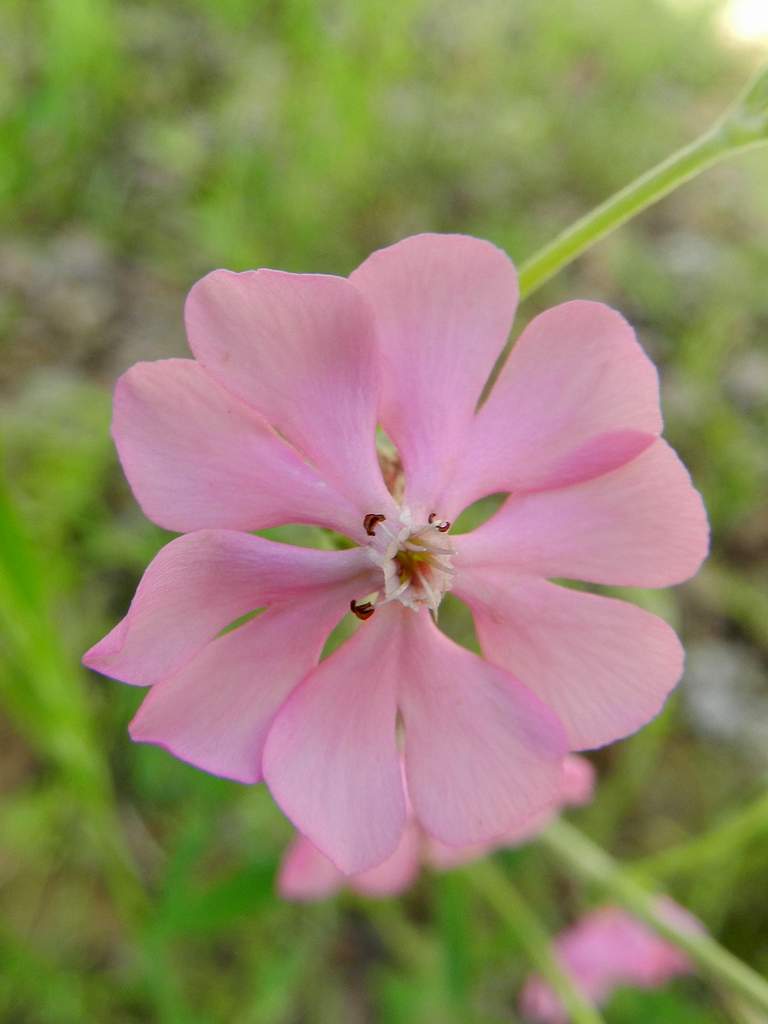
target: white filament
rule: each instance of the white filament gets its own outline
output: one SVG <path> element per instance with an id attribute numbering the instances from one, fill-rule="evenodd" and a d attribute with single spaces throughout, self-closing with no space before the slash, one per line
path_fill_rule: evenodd
<path id="1" fill-rule="evenodd" d="M 375 534 L 371 539 L 368 550 L 372 562 L 382 570 L 383 586 L 373 604 L 382 604 L 396 600 L 414 611 L 427 607 L 435 616 L 445 592 L 450 590 L 455 572 L 452 565 L 453 548 L 445 533 L 446 522 L 436 519 L 418 521 L 407 507 L 400 510 L 399 520 L 379 522 L 375 526 Z"/>

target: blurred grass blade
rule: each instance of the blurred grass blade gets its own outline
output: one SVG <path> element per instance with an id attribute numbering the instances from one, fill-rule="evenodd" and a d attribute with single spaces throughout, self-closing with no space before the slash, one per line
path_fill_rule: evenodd
<path id="1" fill-rule="evenodd" d="M 632 868 L 655 877 L 666 877 L 696 873 L 729 862 L 739 862 L 744 847 L 753 842 L 768 843 L 768 794 L 764 794 L 746 807 L 730 814 L 719 823 L 705 833 L 634 862 Z"/>
<path id="2" fill-rule="evenodd" d="M 116 815 L 108 767 L 95 736 L 82 679 L 69 654 L 62 649 L 54 623 L 43 565 L 12 503 L 5 482 L 0 475 L 0 622 L 3 639 L 0 654 L 4 653 L 9 671 L 0 673 L 0 688 L 5 705 L 11 710 L 21 730 L 29 737 L 36 749 L 49 758 L 65 776 L 84 811 L 84 823 L 93 840 L 115 899 L 130 919 L 134 919 L 144 901 Z"/>
<path id="3" fill-rule="evenodd" d="M 527 953 L 533 966 L 557 994 L 569 1014 L 573 1024 L 602 1024 L 603 1018 L 597 1009 L 587 1000 L 561 965 L 554 953 L 550 937 L 539 920 L 493 860 L 487 858 L 476 863 L 465 872 L 475 889 L 484 896 L 493 910 L 510 930 Z"/>

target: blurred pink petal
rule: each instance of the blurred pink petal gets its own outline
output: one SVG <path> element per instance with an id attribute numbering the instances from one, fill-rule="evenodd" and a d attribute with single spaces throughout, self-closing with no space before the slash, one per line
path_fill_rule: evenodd
<path id="1" fill-rule="evenodd" d="M 476 568 L 464 566 L 454 592 L 471 606 L 483 654 L 518 678 L 556 712 L 566 728 L 572 749 L 594 748 L 630 734 L 656 715 L 683 672 L 683 651 L 674 631 L 660 618 L 626 602 L 578 591 L 539 580 L 511 578 L 498 568 L 486 565 Z"/>
<path id="2" fill-rule="evenodd" d="M 369 301 L 375 315 L 378 343 L 382 354 L 383 390 L 380 412 L 382 424 L 400 452 L 406 470 L 408 503 L 429 512 L 451 474 L 454 461 L 464 445 L 483 386 L 508 337 L 517 304 L 518 291 L 516 270 L 505 253 L 490 243 L 469 236 L 421 234 L 373 253 L 349 278 Z"/>
<path id="3" fill-rule="evenodd" d="M 586 482 L 561 489 L 510 497 L 495 516 L 471 533 L 454 540 L 458 552 L 454 563 L 459 569 L 485 567 L 533 576 L 560 577 L 621 586 L 660 587 L 682 582 L 697 571 L 708 550 L 708 526 L 703 504 L 679 458 L 664 441 L 660 440 L 623 467 Z"/>
<path id="4" fill-rule="evenodd" d="M 661 431 L 658 378 L 655 367 L 638 344 L 631 326 L 614 310 L 597 302 L 575 301 L 552 308 L 532 320 L 516 342 L 490 396 L 473 420 L 450 491 L 437 502 L 449 517 L 481 496 L 502 491 L 522 492 L 560 487 L 609 472 L 638 455 Z"/>
<path id="5" fill-rule="evenodd" d="M 595 768 L 587 758 L 576 755 L 570 755 L 564 759 L 563 768 L 562 796 L 565 806 L 582 806 L 590 802 L 593 797 L 595 782 Z"/>
<path id="6" fill-rule="evenodd" d="M 366 871 L 353 875 L 347 879 L 349 887 L 365 895 L 373 897 L 383 897 L 398 894 L 408 888 L 415 880 L 419 873 L 422 837 L 421 832 L 413 820 L 409 820 L 403 832 L 398 846 L 393 854 L 382 863 Z"/>
<path id="7" fill-rule="evenodd" d="M 615 907 L 605 907 L 587 915 L 555 940 L 555 950 L 561 963 L 584 994 L 597 1006 L 606 1002 L 618 987 L 657 988 L 674 977 L 692 972 L 693 968 L 686 955 L 646 925 L 623 910 Z M 545 1024 L 567 1024 L 569 1018 L 556 995 L 540 977 L 534 976 L 528 980 L 521 995 L 520 1008 L 525 1018 Z M 670 900 L 659 900 L 659 912 L 677 925 L 693 932 L 703 932 L 703 927 L 693 916 Z"/>
<path id="8" fill-rule="evenodd" d="M 349 525 L 354 536 L 364 536 L 360 523 L 369 511 L 390 511 L 394 505 L 380 473 L 375 444 L 375 431 L 379 385 L 379 358 L 370 311 L 357 290 L 346 279 L 327 275 L 305 275 L 266 270 L 237 273 L 221 270 L 212 272 L 195 285 L 188 296 L 185 315 L 190 346 L 201 366 L 225 387 L 254 408 L 311 463 L 325 480 L 354 504 L 358 518 Z"/>
<path id="9" fill-rule="evenodd" d="M 341 531 L 358 526 L 360 517 L 354 505 L 327 483 L 252 408 L 216 383 L 194 360 L 175 359 L 136 364 L 119 379 L 115 393 L 112 431 L 125 474 L 146 516 L 170 530 L 190 531 L 209 527 L 252 530 L 289 522 L 315 523 Z"/>
<path id="10" fill-rule="evenodd" d="M 225 530 L 206 530 L 184 535 L 168 543 L 155 557 L 143 575 L 126 617 L 84 655 L 83 663 L 99 672 L 139 686 L 155 683 L 181 668 L 224 628 L 241 616 L 271 603 L 298 600 L 307 594 L 332 591 L 342 584 L 342 591 L 336 595 L 340 612 L 344 609 L 346 592 L 368 584 L 369 563 L 361 549 L 329 552 L 276 543 L 247 534 Z"/>
<path id="11" fill-rule="evenodd" d="M 343 887 L 348 878 L 340 870 L 303 835 L 297 834 L 283 857 L 277 880 L 278 892 L 285 899 L 296 901 L 312 901 L 326 898 L 333 895 Z"/>
<path id="12" fill-rule="evenodd" d="M 509 675 L 451 641 L 437 629 L 425 611 L 416 616 L 403 609 L 399 614 L 399 632 L 392 636 L 392 662 L 400 668 L 400 705 L 405 727 L 405 761 L 408 789 L 416 818 L 428 834 L 448 844 L 463 845 L 491 840 L 555 802 L 560 778 L 560 763 L 566 751 L 564 732 L 555 716 L 531 693 Z"/>
<path id="13" fill-rule="evenodd" d="M 366 871 L 351 875 L 344 874 L 304 836 L 297 834 L 283 857 L 278 876 L 278 891 L 283 898 L 296 901 L 313 901 L 327 898 L 346 887 L 368 897 L 381 898 L 400 894 L 414 881 L 419 871 L 421 834 L 412 821 L 406 825 L 396 850 L 387 859 L 377 866 Z"/>

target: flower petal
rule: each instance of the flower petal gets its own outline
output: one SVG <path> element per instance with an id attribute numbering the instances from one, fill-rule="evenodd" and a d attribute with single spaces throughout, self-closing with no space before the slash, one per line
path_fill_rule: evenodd
<path id="1" fill-rule="evenodd" d="M 594 792 L 596 772 L 592 762 L 585 757 L 576 755 L 568 755 L 563 764 L 563 786 L 562 795 L 565 806 L 583 806 L 592 800 Z"/>
<path id="2" fill-rule="evenodd" d="M 437 502 L 443 515 L 452 518 L 465 506 L 484 495 L 501 491 L 524 492 L 565 486 L 615 469 L 639 454 L 662 431 L 658 378 L 655 367 L 636 340 L 633 329 L 616 311 L 598 302 L 576 301 L 556 306 L 535 318 L 518 338 L 489 398 L 476 415 L 449 491 Z"/>
<path id="3" fill-rule="evenodd" d="M 342 531 L 358 524 L 359 514 L 355 506 L 321 479 L 290 445 L 283 441 L 254 410 L 215 382 L 194 360 L 172 359 L 135 365 L 121 377 L 116 387 L 112 431 L 125 473 L 146 516 L 166 529 L 184 532 L 210 527 L 251 530 L 287 523 L 308 522 Z"/>
<path id="4" fill-rule="evenodd" d="M 590 762 L 576 755 L 569 755 L 562 762 L 560 789 L 556 803 L 541 810 L 507 832 L 491 841 L 463 846 L 450 846 L 432 838 L 427 843 L 425 859 L 438 870 L 449 870 L 481 858 L 498 848 L 515 848 L 533 839 L 544 830 L 564 807 L 586 803 L 592 797 L 594 770 Z"/>
<path id="5" fill-rule="evenodd" d="M 264 775 L 277 803 L 298 828 L 347 875 L 364 871 L 386 860 L 398 847 L 406 819 L 406 805 L 395 733 L 396 709 L 395 695 L 397 658 L 396 639 L 392 627 L 393 608 L 381 608 L 352 638 L 329 657 L 295 691 L 278 714 L 267 741 L 263 763 Z"/>
<path id="6" fill-rule="evenodd" d="M 191 662 L 169 677 L 153 685 L 128 729 L 134 741 L 158 744 L 182 760 L 208 772 L 245 783 L 260 782 L 263 749 L 273 718 L 290 693 L 316 664 L 327 636 L 346 610 L 335 587 L 328 592 L 307 596 L 290 605 L 273 606 L 255 619 L 211 641 Z"/>
<path id="7" fill-rule="evenodd" d="M 708 528 L 705 508 L 678 456 L 660 438 L 634 460 L 612 472 L 571 487 L 510 497 L 496 515 L 472 533 L 452 539 L 457 552 L 453 565 L 462 571 L 483 566 L 512 573 L 576 579 L 621 586 L 662 587 L 685 581 L 697 571 L 708 550 Z"/>
<path id="8" fill-rule="evenodd" d="M 343 887 L 347 880 L 346 876 L 319 850 L 304 836 L 298 833 L 282 858 L 277 883 L 279 894 L 285 899 L 297 901 L 312 901 L 327 898 L 333 895 Z"/>
<path id="9" fill-rule="evenodd" d="M 584 916 L 577 924 L 561 933 L 555 941 L 554 948 L 560 962 L 585 996 L 596 1005 L 604 1004 L 616 988 L 627 986 L 646 988 L 660 987 L 673 977 L 689 973 L 694 969 L 687 956 L 669 942 L 657 935 L 644 923 L 618 907 L 605 906 Z M 526 982 L 520 1000 L 520 1009 L 525 1017 L 543 1024 L 566 1024 L 568 1016 L 556 994 L 539 976 L 534 975 Z M 694 934 L 705 931 L 699 921 L 672 901 L 660 897 L 656 910 L 670 921 Z"/>
<path id="10" fill-rule="evenodd" d="M 398 644 L 401 672 L 399 703 L 405 725 L 405 760 L 408 791 L 417 820 L 430 835 L 451 846 L 479 843 L 498 837 L 554 802 L 559 792 L 562 759 L 566 751 L 565 734 L 553 713 L 509 674 L 453 643 L 434 626 L 427 612 L 400 611 L 400 634 L 391 642 Z"/>
<path id="11" fill-rule="evenodd" d="M 656 715 L 683 672 L 683 650 L 673 630 L 661 619 L 627 602 L 582 592 L 538 580 L 511 580 L 502 572 L 486 568 L 461 572 L 455 592 L 471 606 L 481 647 L 486 657 L 518 678 L 558 715 L 566 728 L 572 750 L 599 747 L 634 732 Z"/>
<path id="12" fill-rule="evenodd" d="M 278 890 L 284 898 L 296 900 L 313 900 L 326 898 L 346 886 L 364 895 L 376 898 L 395 895 L 405 890 L 417 877 L 420 865 L 420 834 L 414 823 L 408 822 L 395 852 L 378 866 L 354 875 L 345 875 L 319 850 L 305 836 L 297 835 L 283 858 L 278 879 Z"/>
<path id="13" fill-rule="evenodd" d="M 134 685 L 150 685 L 178 670 L 222 630 L 240 616 L 275 602 L 300 599 L 308 594 L 339 585 L 341 606 L 348 590 L 349 596 L 370 591 L 370 566 L 362 548 L 339 551 L 323 551 L 277 543 L 236 531 L 210 530 L 183 535 L 165 546 L 147 567 L 125 618 L 83 657 L 85 666 Z"/>
<path id="14" fill-rule="evenodd" d="M 214 271 L 195 285 L 188 296 L 185 313 L 190 346 L 203 368 L 223 385 L 254 408 L 314 465 L 323 478 L 352 502 L 357 510 L 357 533 L 361 533 L 363 515 L 373 512 L 383 513 L 392 509 L 392 500 L 382 479 L 374 443 L 379 385 L 379 367 L 370 312 L 356 289 L 344 278 L 261 270 L 242 273 Z"/>
<path id="15" fill-rule="evenodd" d="M 415 880 L 420 870 L 421 834 L 414 821 L 408 821 L 395 852 L 382 863 L 366 871 L 351 876 L 348 880 L 349 887 L 363 894 L 374 898 L 395 895 L 405 891 Z"/>
<path id="16" fill-rule="evenodd" d="M 422 234 L 373 253 L 351 276 L 351 281 L 367 297 L 373 307 L 383 364 L 382 424 L 399 451 L 405 467 L 409 504 L 429 510 L 451 474 L 451 466 L 464 444 L 481 391 L 507 339 L 516 308 L 518 292 L 516 272 L 506 254 L 488 242 L 466 236 Z"/>

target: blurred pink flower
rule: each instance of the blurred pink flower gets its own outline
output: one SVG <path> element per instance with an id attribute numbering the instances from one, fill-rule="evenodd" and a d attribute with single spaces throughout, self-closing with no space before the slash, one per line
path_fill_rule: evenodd
<path id="1" fill-rule="evenodd" d="M 367 871 L 349 876 L 344 874 L 304 836 L 298 834 L 285 852 L 278 877 L 278 890 L 283 898 L 299 901 L 309 901 L 327 898 L 345 887 L 372 897 L 388 896 L 400 893 L 415 881 L 422 863 L 439 870 L 448 870 L 477 859 L 497 848 L 518 846 L 533 838 L 565 807 L 585 804 L 591 799 L 594 783 L 594 770 L 590 762 L 582 757 L 571 755 L 564 759 L 560 789 L 556 804 L 527 820 L 525 824 L 490 842 L 460 847 L 450 847 L 425 834 L 411 812 L 397 850 L 382 863 Z"/>
<path id="2" fill-rule="evenodd" d="M 275 272 L 213 272 L 192 288 L 185 311 L 193 358 L 136 364 L 116 385 L 113 433 L 125 473 L 144 512 L 160 526 L 185 533 L 162 549 L 147 569 L 126 617 L 84 656 L 87 666 L 125 682 L 153 687 L 130 727 L 133 739 L 157 744 L 204 770 L 251 784 L 264 778 L 287 817 L 346 873 L 361 872 L 387 859 L 399 845 L 408 816 L 399 760 L 402 737 L 412 811 L 426 833 L 451 846 L 483 843 L 507 833 L 555 802 L 564 751 L 602 745 L 632 732 L 657 713 L 681 672 L 683 651 L 666 623 L 633 605 L 546 582 L 549 577 L 652 588 L 681 582 L 696 571 L 707 549 L 706 512 L 682 464 L 661 438 L 657 373 L 619 313 L 594 302 L 570 302 L 541 314 L 524 329 L 487 401 L 475 411 L 483 388 L 508 336 L 518 298 L 515 270 L 505 254 L 489 243 L 463 236 L 420 235 L 375 253 L 348 278 Z M 485 660 L 456 645 L 438 630 L 432 617 L 447 589 L 470 604 Z M 266 540 L 248 533 L 284 523 L 312 523 L 344 533 L 356 545 L 348 550 L 304 549 Z M 473 501 L 498 491 L 510 495 L 495 516 L 470 534 L 450 535 L 450 522 Z M 318 665 L 324 640 L 349 607 L 366 622 L 351 639 Z M 378 423 L 397 448 L 404 472 L 386 487 L 375 448 Z M 264 610 L 236 629 L 222 630 L 248 613 Z"/>
<path id="3" fill-rule="evenodd" d="M 620 987 L 658 988 L 674 977 L 692 972 L 693 967 L 685 954 L 628 913 L 616 907 L 604 907 L 587 915 L 556 939 L 555 947 L 559 960 L 586 997 L 596 1005 L 601 1005 L 609 999 L 614 990 Z M 520 1008 L 524 1018 L 544 1024 L 567 1024 L 569 1018 L 557 996 L 545 982 L 535 975 L 528 980 L 521 995 Z M 658 910 L 671 924 L 694 933 L 705 931 L 700 922 L 687 911 L 669 899 L 659 900 Z"/>

